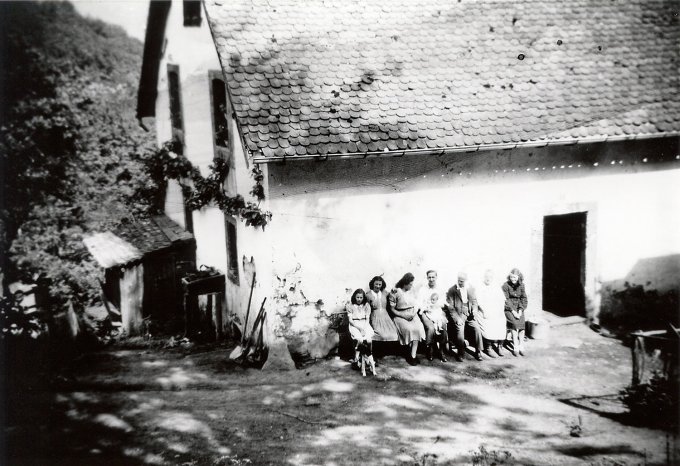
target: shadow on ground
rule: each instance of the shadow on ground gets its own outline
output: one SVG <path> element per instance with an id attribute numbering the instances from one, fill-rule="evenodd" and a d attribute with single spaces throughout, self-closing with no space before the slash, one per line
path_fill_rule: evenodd
<path id="1" fill-rule="evenodd" d="M 424 361 L 420 366 L 410 367 L 400 358 L 388 355 L 379 361 L 378 376 L 364 378 L 344 361 L 334 358 L 297 371 L 266 372 L 238 367 L 225 363 L 229 348 L 193 354 L 176 351 L 114 350 L 90 354 L 78 361 L 59 383 L 23 394 L 24 422 L 7 427 L 8 464 L 204 464 L 208 465 L 235 464 L 470 464 L 482 457 L 503 457 L 520 464 L 572 464 L 576 461 L 594 464 L 664 464 L 669 457 L 662 432 L 624 425 L 615 417 L 558 401 L 617 391 L 628 379 L 623 366 L 629 356 L 626 348 L 582 329 L 571 329 L 568 336 L 582 341 L 576 348 L 537 342 L 529 344 L 529 357 L 445 363 Z M 570 435 L 577 423 L 581 437 Z M 670 450 L 678 450 L 675 438 Z M 602 368 L 594 373 L 593 364 Z"/>

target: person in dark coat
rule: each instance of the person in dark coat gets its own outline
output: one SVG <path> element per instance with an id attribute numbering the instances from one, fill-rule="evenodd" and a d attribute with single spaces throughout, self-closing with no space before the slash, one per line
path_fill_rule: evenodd
<path id="1" fill-rule="evenodd" d="M 511 334 L 513 346 L 513 354 L 516 356 L 520 355 L 524 356 L 524 345 L 523 345 L 525 329 L 525 311 L 528 304 L 528 300 L 521 272 L 517 268 L 513 268 L 507 278 L 507 281 L 503 284 L 502 289 L 505 296 L 505 313 L 508 330 Z"/>
<path id="2" fill-rule="evenodd" d="M 446 297 L 446 312 L 449 323 L 449 336 L 453 335 L 455 344 L 457 351 L 454 355 L 459 362 L 464 358 L 466 346 L 464 336 L 465 327 L 471 328 L 474 335 L 475 359 L 482 361 L 481 353 L 483 348 L 483 343 L 480 326 L 476 320 L 476 314 L 478 305 L 476 295 L 474 288 L 467 286 L 467 274 L 463 273 L 459 273 L 457 283 L 448 290 Z"/>

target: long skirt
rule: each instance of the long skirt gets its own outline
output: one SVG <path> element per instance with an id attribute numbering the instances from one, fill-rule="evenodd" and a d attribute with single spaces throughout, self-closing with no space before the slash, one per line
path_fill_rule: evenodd
<path id="1" fill-rule="evenodd" d="M 506 317 L 503 308 L 501 307 L 493 310 L 484 310 L 484 317 L 477 315 L 477 320 L 481 329 L 483 337 L 488 340 L 504 340 L 506 336 Z"/>
<path id="2" fill-rule="evenodd" d="M 422 322 L 416 315 L 411 321 L 409 321 L 400 317 L 395 317 L 394 322 L 398 332 L 400 345 L 406 345 L 413 341 L 419 341 L 425 339 L 425 331 Z"/>
<path id="3" fill-rule="evenodd" d="M 375 333 L 374 340 L 377 341 L 398 341 L 398 336 L 397 327 L 390 317 L 388 313 L 385 309 L 375 309 L 371 315 L 370 323 Z"/>

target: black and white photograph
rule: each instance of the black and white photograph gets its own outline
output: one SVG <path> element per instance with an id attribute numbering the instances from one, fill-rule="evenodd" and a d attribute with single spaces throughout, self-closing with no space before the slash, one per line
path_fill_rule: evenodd
<path id="1" fill-rule="evenodd" d="M 680 465 L 680 0 L 29 0 L 0 2 L 0 412 L 2 465 L 340 466 L 345 465 L 548 465 L 625 466 Z"/>

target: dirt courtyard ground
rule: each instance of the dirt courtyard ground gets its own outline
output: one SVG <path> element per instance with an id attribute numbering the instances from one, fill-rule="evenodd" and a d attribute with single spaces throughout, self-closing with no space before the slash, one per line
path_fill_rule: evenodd
<path id="1" fill-rule="evenodd" d="M 631 381 L 630 351 L 617 340 L 602 337 L 581 323 L 571 324 L 554 319 L 548 340 L 529 340 L 527 357 L 507 356 L 478 362 L 470 358 L 461 363 L 423 360 L 420 366 L 409 367 L 401 357 L 387 356 L 378 361 L 378 376 L 364 378 L 345 361 L 333 358 L 296 371 L 261 371 L 233 366 L 226 361 L 229 348 L 195 351 L 112 348 L 82 357 L 67 375 L 50 390 L 27 394 L 16 408 L 27 414 L 28 421 L 5 428 L 10 464 L 158 464 L 187 465 L 272 464 L 281 465 L 406 464 L 491 464 L 495 454 L 507 464 L 611 465 L 664 464 L 678 460 L 678 438 L 663 431 L 625 425 L 616 393 Z"/>

